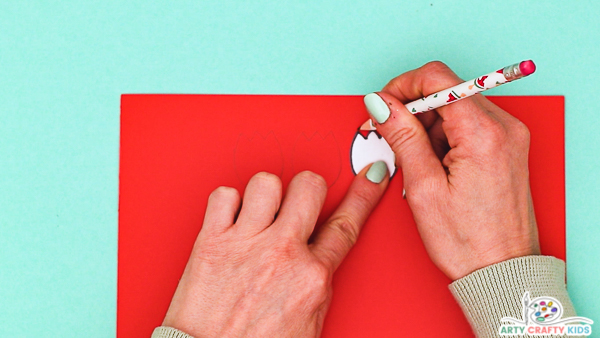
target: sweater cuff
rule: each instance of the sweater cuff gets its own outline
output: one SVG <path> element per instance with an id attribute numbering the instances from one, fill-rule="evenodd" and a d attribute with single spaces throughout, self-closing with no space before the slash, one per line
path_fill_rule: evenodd
<path id="1" fill-rule="evenodd" d="M 156 328 L 153 332 L 151 338 L 193 338 L 193 337 L 181 331 L 174 328 L 163 326 L 161 326 Z"/>
<path id="2" fill-rule="evenodd" d="M 566 289 L 565 280 L 565 263 L 557 258 L 546 256 L 525 256 L 504 261 L 478 270 L 450 284 L 449 288 L 463 311 L 477 337 L 483 338 L 494 337 L 500 337 L 498 331 L 503 317 L 522 318 L 522 305 L 521 301 L 525 292 L 529 291 L 531 298 L 546 296 L 553 297 L 560 301 L 564 309 L 563 317 L 575 316 L 575 311 Z"/>

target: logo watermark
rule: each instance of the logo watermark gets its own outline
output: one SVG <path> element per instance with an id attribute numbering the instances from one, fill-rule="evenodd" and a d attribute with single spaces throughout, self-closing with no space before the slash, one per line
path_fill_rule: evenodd
<path id="1" fill-rule="evenodd" d="M 502 318 L 502 322 L 508 322 L 512 324 L 502 324 L 499 328 L 498 333 L 502 336 L 512 336 L 521 335 L 538 336 L 561 335 L 580 335 L 587 336 L 591 335 L 593 321 L 585 317 L 572 317 L 562 318 L 563 312 L 562 304 L 556 298 L 544 296 L 530 299 L 529 292 L 525 292 L 522 301 L 523 309 L 522 316 L 522 320 L 510 317 L 506 317 Z"/>

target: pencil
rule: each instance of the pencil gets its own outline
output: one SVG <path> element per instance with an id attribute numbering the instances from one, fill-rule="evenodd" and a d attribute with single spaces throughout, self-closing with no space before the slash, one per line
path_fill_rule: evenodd
<path id="1" fill-rule="evenodd" d="M 405 105 L 408 110 L 413 114 L 423 113 L 447 105 L 478 93 L 521 78 L 529 75 L 535 72 L 536 67 L 532 60 L 528 60 L 515 64 L 511 65 L 493 72 L 444 90 L 432 94 L 426 97 L 416 100 Z"/>

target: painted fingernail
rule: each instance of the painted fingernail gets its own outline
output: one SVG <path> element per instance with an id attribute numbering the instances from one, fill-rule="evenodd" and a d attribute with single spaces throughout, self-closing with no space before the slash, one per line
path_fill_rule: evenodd
<path id="1" fill-rule="evenodd" d="M 406 199 L 406 191 L 403 187 L 402 196 L 403 197 L 401 198 Z"/>
<path id="2" fill-rule="evenodd" d="M 369 169 L 366 174 L 366 178 L 370 181 L 377 184 L 381 183 L 385 176 L 387 171 L 387 166 L 385 162 L 383 161 L 380 161 L 373 163 L 371 167 Z"/>
<path id="3" fill-rule="evenodd" d="M 388 106 L 382 98 L 378 94 L 374 93 L 369 93 L 364 98 L 364 102 L 367 109 L 372 117 L 379 123 L 383 123 L 387 121 L 390 115 L 390 110 Z"/>

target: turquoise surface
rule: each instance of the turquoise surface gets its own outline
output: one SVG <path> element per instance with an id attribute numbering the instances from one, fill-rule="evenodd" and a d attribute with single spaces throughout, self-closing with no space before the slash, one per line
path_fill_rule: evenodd
<path id="1" fill-rule="evenodd" d="M 117 252 L 119 109 L 121 93 L 269 93 L 292 94 L 364 94 L 381 88 L 390 78 L 433 59 L 443 60 L 464 78 L 471 78 L 521 60 L 533 58 L 539 67 L 534 77 L 492 90 L 493 95 L 566 95 L 568 270 L 569 289 L 579 314 L 600 321 L 600 248 L 598 244 L 600 212 L 600 151 L 600 105 L 596 99 L 600 29 L 600 1 L 535 1 L 531 6 L 522 1 L 254 1 L 172 1 L 152 4 L 145 1 L 106 1 L 93 3 L 80 1 L 19 1 L 3 1 L 0 7 L 0 337 L 110 337 L 115 335 Z"/>

